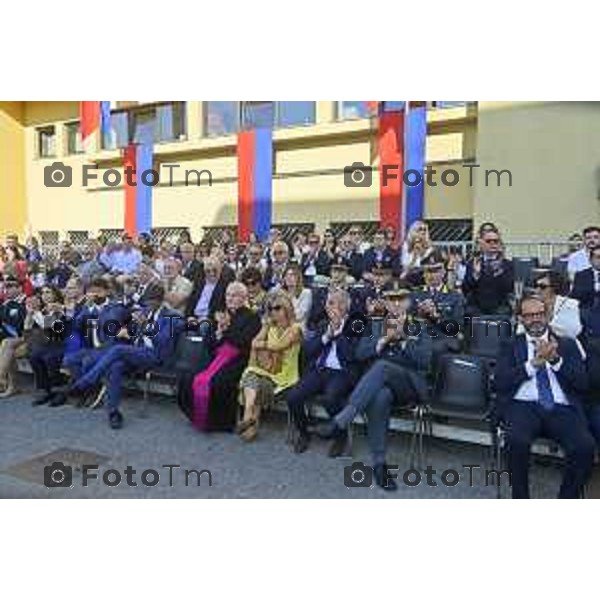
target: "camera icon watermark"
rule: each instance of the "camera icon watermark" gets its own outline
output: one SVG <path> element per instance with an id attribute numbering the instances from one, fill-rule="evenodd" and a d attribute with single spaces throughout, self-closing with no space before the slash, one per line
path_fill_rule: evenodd
<path id="1" fill-rule="evenodd" d="M 72 183 L 72 167 L 64 165 L 62 162 L 53 162 L 51 165 L 44 167 L 44 185 L 47 187 L 71 187 Z"/>
<path id="2" fill-rule="evenodd" d="M 55 462 L 48 466 L 44 467 L 44 485 L 49 488 L 68 488 L 72 486 L 72 468 L 59 461 L 60 462 Z"/>
<path id="3" fill-rule="evenodd" d="M 372 467 L 368 466 L 361 462 L 357 461 L 344 468 L 344 485 L 349 488 L 358 488 L 362 487 L 369 488 L 373 486 L 373 471 Z"/>
<path id="4" fill-rule="evenodd" d="M 372 167 L 367 166 L 361 162 L 353 162 L 351 165 L 344 167 L 344 185 L 347 187 L 370 187 L 372 184 Z"/>

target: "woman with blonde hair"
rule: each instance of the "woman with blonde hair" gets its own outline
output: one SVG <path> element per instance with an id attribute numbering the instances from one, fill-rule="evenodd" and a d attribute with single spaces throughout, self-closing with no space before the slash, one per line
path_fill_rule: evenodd
<path id="1" fill-rule="evenodd" d="M 252 343 L 252 350 L 249 365 L 243 373 L 240 383 L 240 402 L 244 408 L 243 420 L 238 425 L 237 431 L 243 441 L 252 442 L 257 436 L 261 409 L 268 407 L 272 403 L 275 396 L 296 384 L 299 379 L 299 356 L 303 336 L 301 326 L 296 322 L 294 308 L 290 296 L 283 291 L 279 290 L 269 294 L 267 301 L 267 317 L 261 330 Z"/>
<path id="2" fill-rule="evenodd" d="M 406 235 L 406 238 L 402 248 L 402 266 L 404 271 L 408 271 L 415 268 L 419 268 L 423 260 L 429 256 L 434 249 L 430 239 L 428 225 L 423 221 L 418 220 L 411 225 Z"/>

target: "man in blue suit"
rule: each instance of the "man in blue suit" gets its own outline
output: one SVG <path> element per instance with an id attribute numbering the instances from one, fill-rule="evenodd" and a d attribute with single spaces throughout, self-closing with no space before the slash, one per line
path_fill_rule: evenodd
<path id="1" fill-rule="evenodd" d="M 581 310 L 589 310 L 600 311 L 600 247 L 590 249 L 590 259 L 591 267 L 578 272 L 575 275 L 572 290 L 570 295 L 579 301 Z"/>
<path id="2" fill-rule="evenodd" d="M 358 376 L 358 367 L 355 356 L 355 351 L 358 340 L 351 331 L 348 317 L 351 301 L 348 292 L 342 289 L 334 289 L 329 292 L 326 302 L 327 321 L 322 324 L 305 343 L 305 355 L 310 365 L 301 379 L 287 394 L 287 401 L 292 421 L 295 427 L 294 452 L 301 453 L 307 450 L 309 442 L 305 404 L 307 400 L 322 394 L 322 402 L 328 413 L 332 416 L 338 413 L 343 406 L 350 391 Z M 343 431 L 335 438 L 328 454 L 333 457 L 341 455 L 347 443 L 347 432 Z"/>
<path id="3" fill-rule="evenodd" d="M 359 413 L 367 414 L 368 430 L 368 441 L 373 461 L 373 471 L 375 483 L 387 491 L 397 490 L 396 482 L 388 476 L 385 460 L 386 437 L 392 405 L 396 402 L 401 405 L 424 402 L 428 394 L 426 377 L 430 367 L 432 352 L 431 338 L 423 329 L 417 337 L 408 337 L 407 314 L 404 299 L 410 293 L 404 289 L 385 291 L 384 296 L 387 315 L 382 332 L 377 336 L 362 338 L 357 348 L 356 359 L 370 365 L 350 396 L 347 405 L 331 420 L 315 428 L 318 436 L 326 438 L 336 437 L 340 431 L 345 431 Z"/>
<path id="4" fill-rule="evenodd" d="M 110 298 L 111 289 L 109 284 L 103 277 L 92 280 L 87 290 L 86 297 L 87 303 L 73 318 L 71 325 L 73 335 L 80 334 L 83 338 L 83 348 L 65 356 L 63 366 L 69 370 L 73 380 L 79 379 L 96 361 L 103 352 L 117 342 L 116 336 L 122 326 L 130 317 L 130 310 L 121 303 L 113 302 Z M 66 403 L 66 394 L 58 394 L 49 402 L 53 407 Z M 86 401 L 85 395 L 80 395 L 80 400 L 77 405 L 82 407 Z"/>
<path id="5" fill-rule="evenodd" d="M 509 340 L 501 347 L 496 368 L 495 382 L 498 398 L 499 417 L 507 427 L 507 443 L 509 455 L 509 468 L 512 474 L 512 498 L 529 498 L 529 457 L 531 445 L 536 438 L 545 437 L 557 442 L 565 452 L 565 464 L 562 483 L 559 494 L 559 498 L 577 498 L 590 475 L 595 449 L 594 441 L 589 432 L 581 404 L 582 396 L 588 392 L 588 383 L 584 359 L 576 342 L 566 338 L 557 338 L 549 331 L 544 303 L 539 298 L 527 297 L 521 303 L 519 316 L 526 332 Z"/>
<path id="6" fill-rule="evenodd" d="M 120 429 L 123 423 L 123 418 L 119 409 L 123 378 L 129 372 L 150 370 L 159 366 L 174 353 L 178 333 L 183 327 L 183 315 L 172 310 L 164 304 L 164 287 L 159 283 L 154 283 L 146 292 L 146 308 L 149 312 L 145 321 L 135 320 L 119 330 L 116 338 L 127 343 L 115 344 L 103 352 L 89 369 L 71 385 L 71 389 L 76 391 L 85 389 L 96 385 L 105 379 L 107 388 L 106 404 L 111 428 Z"/>

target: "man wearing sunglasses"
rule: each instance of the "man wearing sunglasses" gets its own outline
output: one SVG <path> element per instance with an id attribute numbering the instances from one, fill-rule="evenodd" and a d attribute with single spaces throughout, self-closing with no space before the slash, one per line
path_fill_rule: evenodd
<path id="1" fill-rule="evenodd" d="M 479 246 L 480 250 L 467 264 L 465 275 L 462 285 L 462 291 L 465 296 L 467 307 L 465 313 L 470 316 L 511 314 L 510 299 L 514 289 L 514 276 L 512 262 L 503 256 L 502 241 L 497 229 L 489 227 L 482 230 L 479 239 Z"/>
<path id="2" fill-rule="evenodd" d="M 557 338 L 549 329 L 544 302 L 536 297 L 526 297 L 520 304 L 519 318 L 525 332 L 505 341 L 500 350 L 495 375 L 495 385 L 498 396 L 498 415 L 506 429 L 506 438 L 509 456 L 509 469 L 512 475 L 512 498 L 529 498 L 529 459 L 531 444 L 539 437 L 549 438 L 559 444 L 565 454 L 565 462 L 562 484 L 559 493 L 560 498 L 578 498 L 590 475 L 595 450 L 594 441 L 589 432 L 581 403 L 589 391 L 584 358 L 576 342 L 567 338 Z"/>

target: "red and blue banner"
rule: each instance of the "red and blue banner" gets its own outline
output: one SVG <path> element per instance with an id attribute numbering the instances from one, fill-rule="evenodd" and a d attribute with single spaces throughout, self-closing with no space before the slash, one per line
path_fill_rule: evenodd
<path id="1" fill-rule="evenodd" d="M 272 220 L 272 187 L 273 149 L 272 130 L 268 128 L 259 128 L 254 130 L 239 132 L 238 137 L 237 149 L 238 163 L 238 239 L 242 242 L 248 242 L 252 231 L 260 241 L 266 240 L 270 231 Z"/>
<path id="2" fill-rule="evenodd" d="M 104 134 L 110 131 L 110 101 L 80 101 L 80 129 L 83 142 L 95 132 L 99 130 Z"/>
<path id="3" fill-rule="evenodd" d="M 392 226 L 397 232 L 403 233 L 416 221 L 422 219 L 424 214 L 424 176 L 427 124 L 425 104 L 420 103 L 366 101 L 367 107 L 370 113 L 377 117 L 377 152 L 380 171 L 380 223 L 382 227 Z M 403 179 L 407 173 L 407 184 Z M 388 172 L 385 176 L 384 169 Z"/>
<path id="4" fill-rule="evenodd" d="M 125 170 L 129 168 L 132 175 L 128 176 L 124 171 L 125 203 L 124 229 L 131 236 L 143 233 L 150 233 L 152 228 L 152 190 L 153 174 L 148 174 L 142 178 L 143 173 L 153 169 L 153 145 L 148 143 L 130 144 L 124 149 L 124 161 L 123 165 Z"/>

